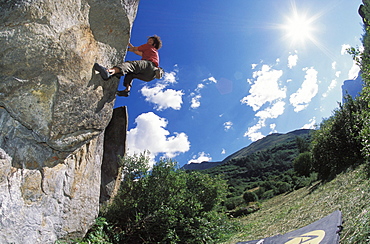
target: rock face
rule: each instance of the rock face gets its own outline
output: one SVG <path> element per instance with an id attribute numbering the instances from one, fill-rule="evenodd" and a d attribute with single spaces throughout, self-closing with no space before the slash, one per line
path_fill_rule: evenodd
<path id="1" fill-rule="evenodd" d="M 127 109 L 126 107 L 120 107 L 113 110 L 112 118 L 105 131 L 104 138 L 104 149 L 103 160 L 101 168 L 101 187 L 100 202 L 103 203 L 107 202 L 117 192 L 119 185 L 121 181 L 121 172 L 119 172 L 119 156 L 123 157 L 126 150 L 126 137 L 128 120 Z"/>
<path id="2" fill-rule="evenodd" d="M 92 68 L 95 62 L 108 66 L 115 65 L 124 59 L 139 0 L 0 0 L 0 153 L 0 243 L 53 243 L 56 239 L 82 237 L 91 225 L 98 213 L 101 183 L 101 171 L 104 143 L 110 143 L 104 137 L 104 131 L 112 117 L 112 111 L 118 79 L 102 80 L 99 74 L 95 74 Z M 117 154 L 122 154 L 122 147 L 117 149 Z"/>

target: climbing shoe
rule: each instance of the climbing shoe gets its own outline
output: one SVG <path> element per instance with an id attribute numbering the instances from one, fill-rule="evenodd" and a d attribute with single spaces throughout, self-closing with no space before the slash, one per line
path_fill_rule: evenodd
<path id="1" fill-rule="evenodd" d="M 130 91 L 122 90 L 124 91 L 117 91 L 117 95 L 120 96 L 128 97 L 130 95 Z"/>
<path id="2" fill-rule="evenodd" d="M 106 68 L 102 66 L 97 63 L 94 64 L 94 69 L 99 72 L 101 76 L 104 80 L 108 80 L 111 76 L 111 75 L 107 70 Z"/>

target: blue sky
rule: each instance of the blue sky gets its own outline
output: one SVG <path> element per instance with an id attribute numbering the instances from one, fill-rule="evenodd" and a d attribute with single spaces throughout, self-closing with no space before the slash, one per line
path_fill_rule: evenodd
<path id="1" fill-rule="evenodd" d="M 195 1 L 141 0 L 132 30 L 131 43 L 135 46 L 145 43 L 148 36 L 155 34 L 162 38 L 163 46 L 160 50 L 160 65 L 166 72 L 163 79 L 146 82 L 134 80 L 130 97 L 117 97 L 115 107 L 127 106 L 129 117 L 127 144 L 130 154 L 148 149 L 155 160 L 162 156 L 174 158 L 181 166 L 189 162 L 218 161 L 257 140 L 272 133 L 285 133 L 302 128 L 313 128 L 325 118 L 329 117 L 342 99 L 341 86 L 344 80 L 355 78 L 358 72 L 358 67 L 354 66 L 351 56 L 344 51 L 349 46 L 360 47 L 363 30 L 360 17 L 357 12 L 362 0 L 313 0 L 309 1 L 297 0 L 267 0 L 261 1 L 235 0 L 229 1 L 213 0 Z M 135 60 L 141 57 L 129 52 L 125 60 Z"/>

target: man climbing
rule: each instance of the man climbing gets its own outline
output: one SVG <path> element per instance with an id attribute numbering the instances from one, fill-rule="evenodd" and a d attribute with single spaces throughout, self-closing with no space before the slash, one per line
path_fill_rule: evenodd
<path id="1" fill-rule="evenodd" d="M 94 69 L 100 73 L 101 77 L 105 80 L 107 80 L 113 76 L 120 77 L 125 75 L 124 82 L 125 90 L 116 92 L 118 96 L 129 96 L 131 85 L 132 87 L 132 81 L 136 78 L 148 82 L 156 78 L 160 79 L 164 73 L 163 69 L 159 67 L 159 59 L 158 50 L 162 47 L 162 42 L 159 36 L 154 35 L 148 38 L 147 43 L 140 46 L 136 47 L 129 43 L 128 51 L 134 52 L 136 54 L 141 56 L 143 58 L 141 60 L 133 61 L 127 61 L 119 65 L 112 67 L 114 68 L 107 69 L 97 63 L 94 64 Z"/>

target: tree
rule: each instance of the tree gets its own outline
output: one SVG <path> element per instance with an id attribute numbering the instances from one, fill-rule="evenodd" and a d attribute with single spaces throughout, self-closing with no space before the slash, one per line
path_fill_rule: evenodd
<path id="1" fill-rule="evenodd" d="M 291 191 L 291 186 L 290 184 L 286 182 L 285 182 L 280 181 L 276 182 L 276 194 L 280 194 L 285 193 L 289 191 Z"/>
<path id="2" fill-rule="evenodd" d="M 367 105 L 362 99 L 354 100 L 350 97 L 347 97 L 347 102 L 334 111 L 334 114 L 328 119 L 323 121 L 320 126 L 320 129 L 314 133 L 312 146 L 313 164 L 313 169 L 317 172 L 320 179 L 329 179 L 333 177 L 338 173 L 351 166 L 363 162 L 364 159 L 361 153 L 363 146 L 361 143 L 360 133 L 365 122 L 362 120 L 360 115 L 362 111 Z"/>
<path id="3" fill-rule="evenodd" d="M 307 151 L 309 151 L 310 144 L 306 139 L 301 137 L 297 137 L 296 140 L 297 145 L 299 153 L 303 153 Z"/>
<path id="4" fill-rule="evenodd" d="M 122 163 L 125 174 L 120 191 L 109 208 L 103 214 L 109 222 L 114 223 L 120 231 L 119 242 L 128 243 L 205 243 L 214 243 L 227 231 L 231 231 L 232 227 L 225 214 L 217 212 L 221 202 L 225 199 L 227 188 L 226 182 L 217 177 L 213 177 L 197 172 L 188 173 L 176 167 L 177 163 L 170 160 L 161 160 L 148 172 L 147 159 L 142 156 L 125 157 Z"/>
<path id="5" fill-rule="evenodd" d="M 243 194 L 243 198 L 245 202 L 246 203 L 258 201 L 258 197 L 256 193 L 255 192 L 247 191 Z"/>
<path id="6" fill-rule="evenodd" d="M 312 161 L 312 153 L 307 151 L 302 153 L 301 153 L 294 159 L 293 164 L 294 170 L 300 175 L 305 176 L 309 176 L 312 171 L 312 166 L 313 168 Z"/>

